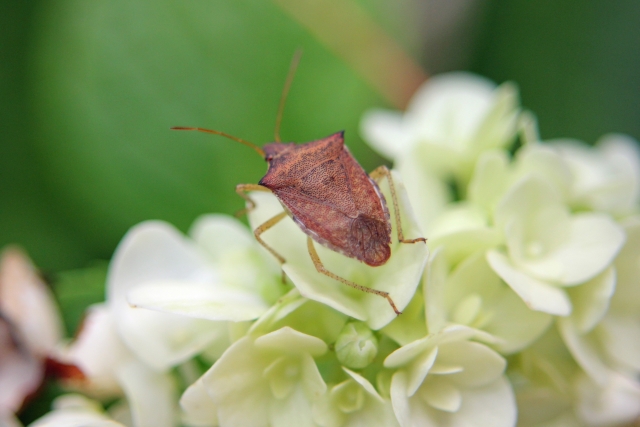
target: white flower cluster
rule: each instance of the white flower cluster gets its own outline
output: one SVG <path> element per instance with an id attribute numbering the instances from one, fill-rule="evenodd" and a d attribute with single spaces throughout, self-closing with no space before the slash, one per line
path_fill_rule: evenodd
<path id="1" fill-rule="evenodd" d="M 406 113 L 377 111 L 366 114 L 361 131 L 374 148 L 394 162 L 394 176 L 405 237 L 428 237 L 428 244 L 400 244 L 393 238 L 391 259 L 381 267 L 371 267 L 319 246 L 317 252 L 327 268 L 348 280 L 389 293 L 403 314 L 397 317 L 383 297 L 357 291 L 317 272 L 307 251 L 305 234 L 289 218 L 263 234 L 264 240 L 286 259 L 283 269 L 289 280 L 282 282 L 280 266 L 241 223 L 224 215 L 206 215 L 196 222 L 187 238 L 165 222 L 146 222 L 132 229 L 119 245 L 109 270 L 106 303 L 92 307 L 77 338 L 66 347 L 64 358 L 84 372 L 84 380 L 71 384 L 94 399 L 114 402 L 106 412 L 95 402 L 74 394 L 62 397 L 52 412 L 34 423 L 33 427 L 84 426 L 302 427 L 419 426 L 477 427 L 622 425 L 640 418 L 640 159 L 636 142 L 619 135 L 607 136 L 594 147 L 570 140 L 539 142 L 532 116 L 520 108 L 512 85 L 497 86 L 476 76 L 460 73 L 431 78 L 417 94 Z M 255 193 L 258 208 L 249 215 L 254 228 L 283 209 L 271 194 Z M 388 183 L 380 187 L 390 201 Z"/>

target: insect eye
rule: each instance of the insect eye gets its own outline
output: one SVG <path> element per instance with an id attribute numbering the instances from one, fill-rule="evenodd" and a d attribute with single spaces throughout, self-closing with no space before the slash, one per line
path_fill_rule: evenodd
<path id="1" fill-rule="evenodd" d="M 273 159 L 273 155 L 268 155 L 266 158 L 267 161 L 271 161 Z"/>

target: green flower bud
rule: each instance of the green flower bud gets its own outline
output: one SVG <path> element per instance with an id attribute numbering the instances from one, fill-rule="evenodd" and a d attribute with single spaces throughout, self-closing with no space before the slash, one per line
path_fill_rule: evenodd
<path id="1" fill-rule="evenodd" d="M 335 345 L 335 349 L 338 360 L 346 367 L 354 369 L 358 369 L 363 368 L 370 364 L 377 354 L 378 348 L 378 342 L 375 336 L 365 323 L 359 322 L 352 322 L 346 324 L 340 333 Z"/>

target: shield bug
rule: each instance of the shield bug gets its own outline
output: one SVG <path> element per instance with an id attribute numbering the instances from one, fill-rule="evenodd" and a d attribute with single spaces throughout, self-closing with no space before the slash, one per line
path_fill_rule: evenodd
<path id="1" fill-rule="evenodd" d="M 314 246 L 314 241 L 329 248 L 374 267 L 385 264 L 391 255 L 391 236 L 392 228 L 387 203 L 377 184 L 378 180 L 387 178 L 393 205 L 398 239 L 401 243 L 427 242 L 425 238 L 404 239 L 395 189 L 390 171 L 386 166 L 380 166 L 368 175 L 355 159 L 344 144 L 343 131 L 321 139 L 301 144 L 280 142 L 279 130 L 284 104 L 300 55 L 295 54 L 281 97 L 276 123 L 275 141 L 260 147 L 250 142 L 220 131 L 193 127 L 173 127 L 172 130 L 189 130 L 219 135 L 249 146 L 268 162 L 267 174 L 256 184 L 237 184 L 236 191 L 247 203 L 247 207 L 238 213 L 243 214 L 255 208 L 255 202 L 245 193 L 253 191 L 264 191 L 274 193 L 285 210 L 268 220 L 253 231 L 258 242 L 283 264 L 286 260 L 262 239 L 261 235 L 288 215 L 307 235 L 307 247 L 314 265 L 318 272 L 353 288 L 386 298 L 396 314 L 400 313 L 389 293 L 357 284 L 325 269 Z"/>

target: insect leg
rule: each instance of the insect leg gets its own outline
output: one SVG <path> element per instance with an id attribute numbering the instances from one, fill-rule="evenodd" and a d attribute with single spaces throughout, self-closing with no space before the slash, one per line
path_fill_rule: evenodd
<path id="1" fill-rule="evenodd" d="M 310 255 L 315 267 L 318 272 L 327 276 L 346 285 L 366 293 L 372 293 L 387 299 L 387 300 L 396 314 L 396 315 L 400 315 L 401 313 L 397 308 L 395 304 L 387 292 L 378 290 L 358 284 L 343 278 L 327 270 L 322 263 L 313 244 L 311 237 L 307 237 L 307 244 Z"/>
<path id="2" fill-rule="evenodd" d="M 258 227 L 254 230 L 254 234 L 257 241 L 275 257 L 276 257 L 281 264 L 285 264 L 285 259 L 272 248 L 263 241 L 260 235 L 275 225 L 285 217 L 287 216 L 286 212 L 281 212 L 281 213 L 273 217 Z"/>
<path id="3" fill-rule="evenodd" d="M 257 184 L 238 184 L 236 187 L 236 192 L 241 198 L 245 199 L 248 204 L 246 208 L 239 211 L 235 213 L 235 217 L 240 217 L 255 209 L 256 206 L 254 201 L 245 193 L 251 191 L 257 191 L 272 192 L 267 188 Z"/>
<path id="4" fill-rule="evenodd" d="M 382 178 L 386 177 L 388 181 L 393 205 L 399 243 L 405 243 L 427 242 L 425 238 L 421 237 L 413 239 L 405 239 L 402 229 L 398 204 L 395 188 L 390 170 L 386 166 L 382 165 L 374 170 L 368 175 L 377 182 Z"/>

